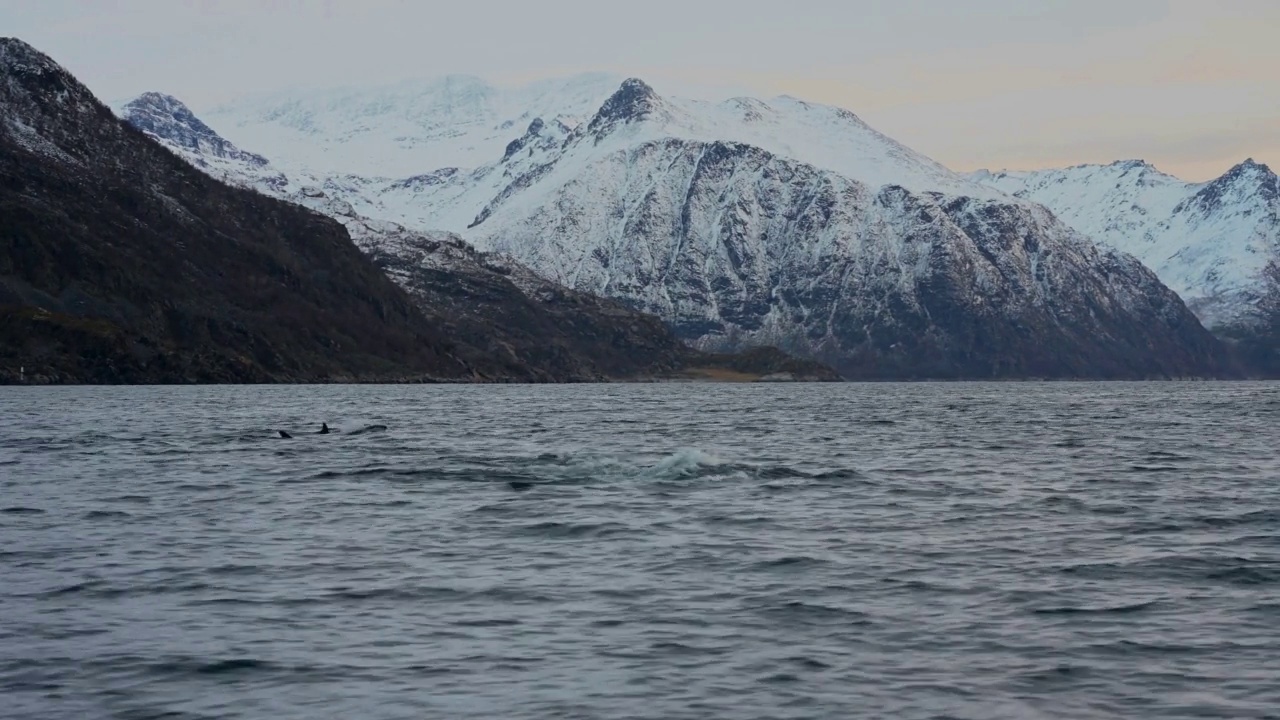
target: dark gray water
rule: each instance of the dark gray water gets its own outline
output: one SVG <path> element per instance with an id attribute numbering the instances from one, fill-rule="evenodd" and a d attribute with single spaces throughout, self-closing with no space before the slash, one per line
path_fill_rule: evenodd
<path id="1" fill-rule="evenodd" d="M 317 387 L 0 389 L 0 718 L 1280 718 L 1280 384 L 887 384 L 830 386 Z M 343 432 L 311 435 L 323 419 Z"/>

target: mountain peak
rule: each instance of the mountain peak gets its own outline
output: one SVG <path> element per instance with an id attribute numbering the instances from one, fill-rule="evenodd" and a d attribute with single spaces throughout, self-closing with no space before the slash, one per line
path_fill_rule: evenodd
<path id="1" fill-rule="evenodd" d="M 509 143 L 505 150 L 502 162 L 506 163 L 519 152 L 528 148 L 534 148 L 547 149 L 558 146 L 560 141 L 567 132 L 562 123 L 557 121 L 554 126 L 549 126 L 541 117 L 537 117 L 530 124 L 525 134 Z"/>
<path id="2" fill-rule="evenodd" d="M 1272 170 L 1265 164 L 1256 162 L 1253 158 L 1246 158 L 1245 160 L 1231 168 L 1223 177 L 1236 178 L 1257 175 L 1264 179 L 1270 176 L 1274 176 Z"/>
<path id="3" fill-rule="evenodd" d="M 1127 171 L 1132 170 L 1153 170 L 1154 166 L 1142 159 L 1129 159 L 1112 162 L 1109 166 Z"/>
<path id="4" fill-rule="evenodd" d="M 1207 185 L 1197 196 L 1209 204 L 1215 204 L 1224 196 L 1231 192 L 1244 196 L 1255 195 L 1265 202 L 1275 202 L 1280 199 L 1280 178 L 1265 164 L 1256 162 L 1251 157 L 1233 167 L 1225 174 Z"/>
<path id="5" fill-rule="evenodd" d="M 1174 209 L 1175 213 L 1193 210 L 1203 217 L 1226 211 L 1237 211 L 1260 202 L 1266 204 L 1280 202 L 1280 179 L 1264 164 L 1260 164 L 1249 158 L 1233 167 L 1217 179 L 1202 185 L 1195 194 L 1182 202 Z"/>
<path id="6" fill-rule="evenodd" d="M 0 42 L 0 68 L 7 72 L 44 72 L 54 70 L 61 70 L 60 66 L 50 58 L 22 40 L 12 37 L 1 37 Z"/>
<path id="7" fill-rule="evenodd" d="M 146 92 L 125 103 L 120 109 L 120 117 L 143 130 L 155 134 L 159 134 L 150 125 L 155 125 L 162 117 L 166 123 L 178 123 L 196 128 L 208 133 L 213 133 L 182 101 L 172 95 L 156 92 Z"/>
<path id="8" fill-rule="evenodd" d="M 65 155 L 66 148 L 54 149 L 63 145 L 76 147 L 75 155 L 94 152 L 90 144 L 85 142 L 87 128 L 92 127 L 94 132 L 114 133 L 117 129 L 111 111 L 96 98 L 89 89 L 51 58 L 23 41 L 15 38 L 0 38 L 0 103 L 0 132 L 19 133 L 28 136 L 23 145 L 42 147 L 41 151 Z"/>
<path id="9" fill-rule="evenodd" d="M 268 161 L 261 156 L 241 150 L 223 138 L 195 115 L 184 103 L 173 96 L 157 92 L 147 92 L 126 103 L 121 110 L 121 118 L 136 128 L 153 137 L 200 155 L 240 161 L 259 167 L 267 165 Z"/>
<path id="10" fill-rule="evenodd" d="M 189 109 L 184 103 L 174 96 L 158 92 L 151 91 L 142 94 L 125 104 L 124 109 L 151 107 L 169 109 L 173 111 L 190 113 Z"/>
<path id="11" fill-rule="evenodd" d="M 1239 185 L 1243 187 L 1275 185 L 1276 176 L 1267 165 L 1255 162 L 1252 158 L 1248 158 L 1234 166 L 1221 176 L 1207 184 L 1205 191 L 1214 188 L 1224 188 Z"/>
<path id="12" fill-rule="evenodd" d="M 31 95 L 55 94 L 62 100 L 68 91 L 80 95 L 89 95 L 88 90 L 82 85 L 67 71 L 46 55 L 20 39 L 10 37 L 0 38 L 0 74 L 17 80 L 16 88 L 11 85 L 8 95 L 19 89 Z"/>
<path id="13" fill-rule="evenodd" d="M 588 130 L 595 133 L 607 130 L 615 126 L 647 118 L 660 108 L 661 100 L 651 86 L 637 78 L 630 78 L 623 82 L 619 89 L 605 102 L 590 123 Z"/>

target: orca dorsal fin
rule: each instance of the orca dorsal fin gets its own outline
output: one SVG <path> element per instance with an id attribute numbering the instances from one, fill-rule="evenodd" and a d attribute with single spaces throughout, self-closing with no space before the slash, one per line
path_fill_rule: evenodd
<path id="1" fill-rule="evenodd" d="M 291 435 L 285 431 L 279 429 L 278 433 L 281 439 L 292 439 Z"/>

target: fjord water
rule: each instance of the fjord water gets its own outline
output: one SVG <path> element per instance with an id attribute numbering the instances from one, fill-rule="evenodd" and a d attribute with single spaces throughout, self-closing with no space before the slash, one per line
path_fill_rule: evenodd
<path id="1" fill-rule="evenodd" d="M 1275 717 L 1280 699 L 1280 385 L 1276 384 L 1016 384 L 680 385 L 425 387 L 0 388 L 0 716 L 8 718 L 1088 718 Z M 312 435 L 323 420 L 342 432 Z"/>

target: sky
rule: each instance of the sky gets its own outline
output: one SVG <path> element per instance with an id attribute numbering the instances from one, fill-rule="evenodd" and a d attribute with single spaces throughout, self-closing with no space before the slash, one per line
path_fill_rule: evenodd
<path id="1" fill-rule="evenodd" d="M 151 90 L 174 94 L 199 109 L 251 94 L 299 88 L 380 84 L 459 73 L 506 85 L 595 70 L 643 78 L 662 93 L 771 96 L 785 94 L 851 109 L 875 128 L 956 170 L 1027 169 L 1140 158 L 1186 180 L 1209 180 L 1249 156 L 1280 170 L 1280 0 L 610 0 L 36 0 L 0 0 L 0 35 L 19 37 L 55 58 L 109 103 Z"/>

